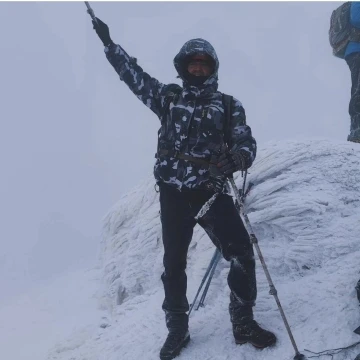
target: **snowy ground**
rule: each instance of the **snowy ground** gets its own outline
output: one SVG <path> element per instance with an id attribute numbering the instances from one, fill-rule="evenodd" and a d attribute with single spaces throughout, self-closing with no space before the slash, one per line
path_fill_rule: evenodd
<path id="1" fill-rule="evenodd" d="M 359 276 L 360 240 L 360 145 L 343 142 L 309 140 L 271 143 L 261 150 L 249 176 L 254 185 L 247 199 L 246 207 L 286 314 L 301 352 L 312 356 L 303 349 L 318 351 L 346 346 L 360 340 L 353 330 L 360 325 L 360 311 L 354 289 Z M 103 284 L 96 294 L 100 308 L 107 317 L 102 316 L 95 307 L 82 309 L 83 314 L 89 314 L 93 321 L 84 330 L 83 321 L 86 316 L 71 320 L 79 326 L 66 341 L 58 341 L 48 354 L 47 360 L 121 360 L 158 359 L 158 353 L 167 333 L 161 308 L 163 293 L 160 277 L 162 270 L 162 250 L 158 198 L 153 188 L 153 181 L 150 177 L 131 192 L 125 195 L 110 211 L 105 219 L 101 259 Z M 294 352 L 273 298 L 268 292 L 269 288 L 259 261 L 257 265 L 258 297 L 255 313 L 256 319 L 265 327 L 275 331 L 279 342 L 273 349 L 257 350 L 250 345 L 236 346 L 233 341 L 227 307 L 229 292 L 226 281 L 229 264 L 223 259 L 218 266 L 206 300 L 206 306 L 191 315 L 190 326 L 192 341 L 177 359 L 182 360 L 228 360 L 232 359 L 253 360 L 285 360 L 293 358 Z M 188 259 L 188 298 L 192 300 L 214 250 L 212 244 L 200 227 L 196 228 Z M 334 356 L 334 360 L 352 360 L 360 350 L 360 346 Z M 78 297 L 79 287 L 68 288 L 69 304 Z M 241 187 L 242 178 L 238 177 L 235 182 Z M 41 357 L 28 357 L 37 360 Z M 325 356 L 319 359 L 332 358 Z"/>

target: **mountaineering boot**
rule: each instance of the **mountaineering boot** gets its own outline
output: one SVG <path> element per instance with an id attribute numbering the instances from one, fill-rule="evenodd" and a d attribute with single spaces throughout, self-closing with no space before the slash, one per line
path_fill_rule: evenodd
<path id="1" fill-rule="evenodd" d="M 188 330 L 182 330 L 179 329 L 175 330 L 170 330 L 166 340 L 160 352 L 160 360 L 169 360 L 173 359 L 180 354 L 181 350 L 186 346 L 190 339 L 190 335 Z"/>
<path id="2" fill-rule="evenodd" d="M 160 351 L 160 360 L 169 360 L 173 359 L 180 354 L 181 350 L 186 346 L 190 339 L 190 335 L 188 329 L 188 315 L 185 313 L 177 313 L 166 311 L 166 325 L 169 332 L 166 340 L 163 346 Z"/>
<path id="3" fill-rule="evenodd" d="M 248 342 L 257 348 L 262 349 L 274 345 L 276 342 L 276 336 L 272 332 L 262 329 L 255 320 L 251 320 L 243 324 L 233 324 L 233 333 L 235 340 L 236 344 L 244 344 Z"/>
<path id="4" fill-rule="evenodd" d="M 350 134 L 347 139 L 349 141 L 357 143 L 360 143 L 360 127 L 350 131 Z"/>

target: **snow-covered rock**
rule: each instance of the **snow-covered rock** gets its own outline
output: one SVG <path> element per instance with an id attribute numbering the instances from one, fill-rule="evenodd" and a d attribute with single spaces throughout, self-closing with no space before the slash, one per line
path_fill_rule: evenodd
<path id="1" fill-rule="evenodd" d="M 352 332 L 360 323 L 360 313 L 354 287 L 359 277 L 360 249 L 360 145 L 325 140 L 268 142 L 260 151 L 247 179 L 254 184 L 247 198 L 245 208 L 248 214 L 300 351 L 305 353 L 304 348 L 315 351 L 346 346 L 360 339 Z M 163 293 L 161 279 L 163 254 L 159 213 L 158 195 L 154 189 L 154 180 L 150 177 L 120 199 L 105 217 L 101 258 L 103 273 L 103 287 L 99 291 L 100 307 L 108 312 L 106 323 L 99 323 L 85 339 L 83 333 L 75 333 L 68 342 L 57 345 L 49 354 L 48 360 L 121 360 L 158 359 L 158 352 L 167 333 L 161 308 Z M 192 314 L 190 320 L 191 342 L 178 358 L 187 360 L 272 359 L 292 359 L 294 352 L 275 302 L 269 292 L 269 288 L 260 263 L 257 261 L 258 296 L 255 315 L 260 324 L 274 331 L 279 338 L 275 348 L 259 351 L 248 345 L 236 346 L 233 341 L 228 311 L 229 291 L 226 278 L 230 266 L 225 260 L 221 260 L 215 273 L 204 307 Z M 192 300 L 214 251 L 213 245 L 203 230 L 196 226 L 188 257 L 188 299 Z M 334 360 L 353 359 L 360 350 L 355 348 L 334 356 Z M 235 180 L 240 188 L 243 180 L 240 175 Z"/>

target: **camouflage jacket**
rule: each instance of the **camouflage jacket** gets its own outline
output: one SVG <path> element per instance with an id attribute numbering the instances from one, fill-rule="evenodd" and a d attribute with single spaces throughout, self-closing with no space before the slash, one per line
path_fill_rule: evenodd
<path id="1" fill-rule="evenodd" d="M 174 185 L 180 190 L 208 188 L 209 182 L 209 166 L 171 157 L 177 152 L 194 157 L 210 160 L 211 156 L 224 151 L 224 106 L 222 102 L 222 93 L 218 91 L 218 72 L 219 62 L 213 46 L 203 39 L 195 39 L 186 42 L 174 59 L 174 64 L 179 76 L 183 81 L 182 91 L 169 105 L 168 109 L 164 109 L 171 85 L 162 84 L 143 70 L 137 63 L 135 59 L 129 56 L 121 46 L 115 44 L 105 47 L 105 55 L 121 79 L 139 99 L 157 115 L 161 121 L 161 126 L 158 133 L 158 154 L 163 150 L 169 150 L 169 156 L 158 155 L 154 169 L 154 174 L 156 181 Z M 250 127 L 246 125 L 245 111 L 240 101 L 233 98 L 231 121 L 229 127 L 228 147 L 234 151 L 243 149 L 249 152 L 253 161 L 256 155 L 256 142 L 252 135 Z M 200 86 L 196 87 L 188 84 L 184 77 L 184 58 L 195 53 L 209 54 L 215 61 L 215 72 Z"/>

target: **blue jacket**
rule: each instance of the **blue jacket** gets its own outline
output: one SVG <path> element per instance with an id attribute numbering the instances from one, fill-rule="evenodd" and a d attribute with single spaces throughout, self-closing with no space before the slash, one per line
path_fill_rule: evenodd
<path id="1" fill-rule="evenodd" d="M 357 28 L 360 28 L 360 2 L 356 1 L 351 3 L 350 12 L 350 21 L 351 25 Z M 358 42 L 349 42 L 345 52 L 345 58 L 351 54 L 355 52 L 360 52 L 360 43 Z"/>

